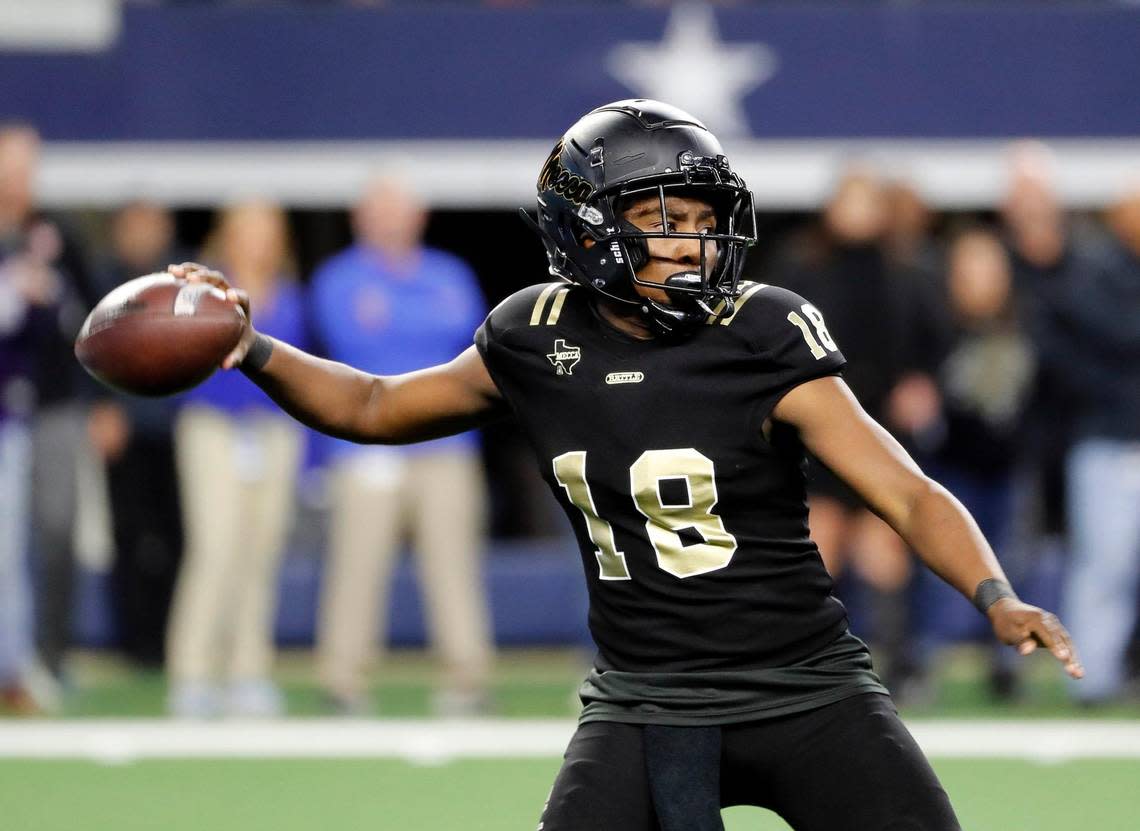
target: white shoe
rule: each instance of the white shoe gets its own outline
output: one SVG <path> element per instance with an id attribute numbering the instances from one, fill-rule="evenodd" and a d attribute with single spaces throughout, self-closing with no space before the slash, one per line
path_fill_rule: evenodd
<path id="1" fill-rule="evenodd" d="M 442 718 L 473 718 L 489 716 L 495 711 L 494 702 L 490 694 L 483 689 L 473 690 L 443 689 L 436 691 L 432 696 L 432 708 L 435 715 Z"/>
<path id="2" fill-rule="evenodd" d="M 59 682 L 39 661 L 35 661 L 21 676 L 22 685 L 40 710 L 46 715 L 57 715 L 63 710 L 63 688 Z"/>
<path id="3" fill-rule="evenodd" d="M 278 687 L 269 679 L 246 679 L 231 683 L 226 690 L 224 703 L 225 715 L 232 718 L 248 718 L 261 719 L 282 717 L 285 713 L 284 697 Z"/>
<path id="4" fill-rule="evenodd" d="M 167 699 L 168 714 L 174 718 L 200 720 L 214 718 L 221 714 L 221 693 L 213 683 L 201 681 L 183 681 L 172 683 Z"/>

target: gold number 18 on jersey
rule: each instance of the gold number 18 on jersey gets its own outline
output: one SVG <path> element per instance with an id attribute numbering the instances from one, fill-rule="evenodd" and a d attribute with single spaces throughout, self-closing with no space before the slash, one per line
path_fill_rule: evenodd
<path id="1" fill-rule="evenodd" d="M 713 512 L 717 499 L 714 462 L 693 448 L 645 451 L 630 468 L 630 488 L 634 506 L 646 519 L 645 526 L 649 542 L 655 550 L 659 568 L 682 579 L 727 567 L 738 546 L 735 537 L 725 529 L 722 519 Z M 595 544 L 601 580 L 631 580 L 624 553 L 618 550 L 612 526 L 598 515 L 586 477 L 586 451 L 572 451 L 554 458 L 553 465 L 555 478 L 566 491 L 569 499 L 584 515 L 590 540 Z M 661 482 L 672 479 L 683 480 L 688 500 L 678 503 L 668 502 L 662 497 Z M 698 535 L 701 540 L 687 545 L 679 532 Z"/>

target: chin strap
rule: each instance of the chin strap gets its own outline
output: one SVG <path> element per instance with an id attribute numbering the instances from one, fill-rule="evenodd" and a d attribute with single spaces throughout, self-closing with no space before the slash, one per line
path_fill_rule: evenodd
<path id="1" fill-rule="evenodd" d="M 640 310 L 647 320 L 654 335 L 667 339 L 680 339 L 690 336 L 707 318 L 707 314 L 698 310 L 685 310 L 659 303 L 643 297 Z"/>
<path id="2" fill-rule="evenodd" d="M 679 338 L 691 335 L 696 328 L 710 320 L 714 321 L 734 313 L 735 305 L 733 299 L 727 299 L 721 309 L 715 310 L 710 307 L 704 296 L 697 293 L 704 284 L 699 273 L 686 271 L 674 274 L 666 279 L 663 287 L 671 302 L 667 305 L 648 298 L 642 298 L 640 309 L 649 321 L 652 331 L 659 336 L 669 338 Z"/>

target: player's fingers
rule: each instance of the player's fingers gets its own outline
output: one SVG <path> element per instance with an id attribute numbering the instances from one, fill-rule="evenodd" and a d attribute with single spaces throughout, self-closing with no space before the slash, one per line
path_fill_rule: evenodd
<path id="1" fill-rule="evenodd" d="M 185 279 L 189 282 L 204 282 L 224 291 L 229 289 L 229 285 L 222 273 L 201 264 L 190 262 L 186 262 L 178 265 L 170 266 L 168 269 L 173 276 Z"/>
<path id="2" fill-rule="evenodd" d="M 1032 638 L 1019 644 L 1019 651 L 1024 655 L 1030 654 L 1038 643 L 1048 649 L 1054 657 L 1064 665 L 1067 672 L 1071 677 L 1078 678 L 1083 676 L 1083 668 L 1080 664 L 1068 634 L 1055 615 L 1044 613 L 1031 622 L 1029 628 Z"/>
<path id="3" fill-rule="evenodd" d="M 192 275 L 202 281 L 224 289 L 228 288 L 228 284 L 221 272 L 211 269 L 202 267 L 198 270 L 192 272 Z"/>
<path id="4" fill-rule="evenodd" d="M 193 276 L 199 273 L 209 271 L 207 267 L 195 262 L 187 261 L 182 263 L 169 266 L 168 270 L 176 276 L 184 277 L 188 279 Z"/>
<path id="5" fill-rule="evenodd" d="M 1067 630 L 1059 621 L 1055 621 L 1055 629 L 1058 640 L 1063 647 L 1063 655 L 1055 653 L 1057 657 L 1064 665 L 1066 671 L 1072 678 L 1081 678 L 1084 674 L 1084 669 L 1070 634 Z"/>
<path id="6" fill-rule="evenodd" d="M 250 301 L 248 293 L 245 290 L 228 287 L 226 290 L 227 299 L 238 305 L 240 309 L 244 312 L 248 321 L 250 315 Z"/>
<path id="7" fill-rule="evenodd" d="M 1064 662 L 1064 666 L 1065 670 L 1069 676 L 1075 679 L 1083 678 L 1085 673 L 1083 665 L 1074 650 L 1070 652 L 1071 656 L 1068 660 Z"/>
<path id="8" fill-rule="evenodd" d="M 1043 613 L 1031 625 L 1032 634 L 1039 643 L 1049 649 L 1051 653 L 1060 660 L 1067 661 L 1071 655 L 1063 634 L 1063 630 L 1057 618 L 1053 614 Z"/>
<path id="9" fill-rule="evenodd" d="M 1054 644 L 1053 651 L 1058 659 L 1067 662 L 1075 657 L 1075 652 L 1069 634 L 1056 618 L 1054 617 L 1050 623 L 1050 629 L 1054 638 Z"/>
<path id="10" fill-rule="evenodd" d="M 227 355 L 222 364 L 222 369 L 232 369 L 240 365 L 244 359 L 249 348 L 249 344 L 245 343 L 244 337 L 240 343 Z"/>

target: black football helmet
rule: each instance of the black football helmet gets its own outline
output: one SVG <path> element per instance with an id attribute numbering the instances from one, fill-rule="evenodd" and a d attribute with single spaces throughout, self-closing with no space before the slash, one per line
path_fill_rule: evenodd
<path id="1" fill-rule="evenodd" d="M 705 320 L 731 314 L 747 249 L 757 240 L 752 192 L 731 168 L 718 140 L 700 121 L 676 107 L 646 98 L 620 101 L 597 108 L 578 120 L 556 144 L 539 175 L 537 224 L 523 211 L 523 216 L 539 233 L 547 251 L 551 274 L 581 284 L 611 300 L 639 307 L 656 333 L 663 335 L 684 335 Z M 649 260 L 647 239 L 658 237 L 712 239 L 718 254 L 711 264 L 702 244 L 699 271 L 685 271 L 669 276 L 663 286 L 638 279 L 637 273 Z M 706 233 L 683 233 L 670 230 L 666 207 L 668 195 L 694 196 L 711 204 L 717 217 L 714 231 Z M 623 211 L 634 199 L 656 196 L 662 215 L 660 231 L 645 232 L 622 218 Z M 664 289 L 672 302 L 666 305 L 640 296 L 633 286 L 638 283 Z"/>

